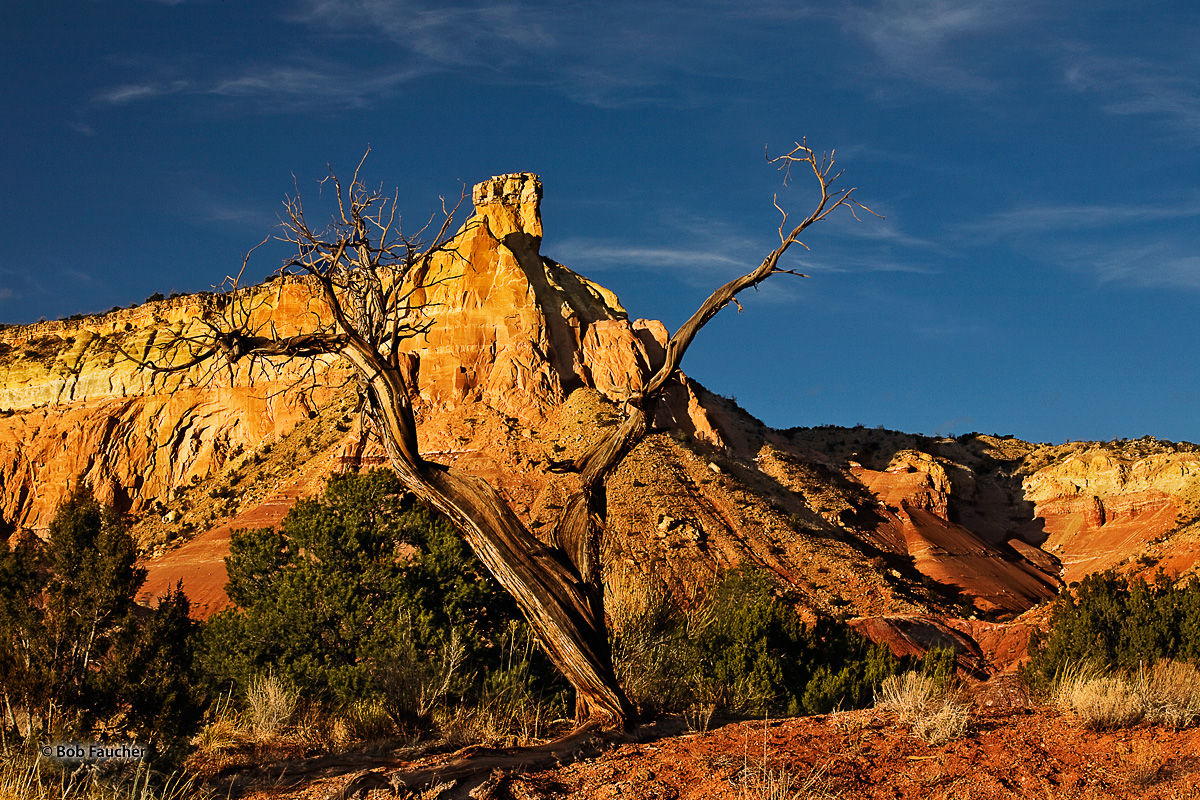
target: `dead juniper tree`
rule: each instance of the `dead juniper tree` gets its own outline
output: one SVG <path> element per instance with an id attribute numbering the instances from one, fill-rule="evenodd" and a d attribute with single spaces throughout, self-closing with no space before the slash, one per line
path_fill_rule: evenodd
<path id="1" fill-rule="evenodd" d="M 833 155 L 820 155 L 799 142 L 789 152 L 768 161 L 787 173 L 797 166 L 812 172 L 819 192 L 814 209 L 796 225 L 780 207 L 779 243 L 753 270 L 717 288 L 670 338 L 663 359 L 636 383 L 644 388 L 624 400 L 623 420 L 608 436 L 567 466 L 581 478 L 554 528 L 551 545 L 539 540 L 493 487 L 479 477 L 424 459 L 419 451 L 415 414 L 415 358 L 400 345 L 437 325 L 437 310 L 418 302 L 434 254 L 453 253 L 452 210 L 442 209 L 442 222 L 428 242 L 401 232 L 393 198 L 365 188 L 356 171 L 348 189 L 331 173 L 326 180 L 337 195 L 332 223 L 320 231 L 310 226 L 299 196 L 285 202 L 284 239 L 297 249 L 281 271 L 311 275 L 329 311 L 308 333 L 286 337 L 248 324 L 249 312 L 222 315 L 199 336 L 181 337 L 156 345 L 155 358 L 145 356 L 138 361 L 150 369 L 179 370 L 213 359 L 231 366 L 245 359 L 272 362 L 335 355 L 347 360 L 357 379 L 364 421 L 383 444 L 392 467 L 408 490 L 447 517 L 500 584 L 515 597 L 545 650 L 576 691 L 576 726 L 627 726 L 635 713 L 615 676 L 608 643 L 598 549 L 606 519 L 605 480 L 653 426 L 655 409 L 693 340 L 706 323 L 741 292 L 779 273 L 800 274 L 780 266 L 780 259 L 806 229 L 840 207 L 863 208 L 853 197 L 853 189 L 836 189 Z"/>

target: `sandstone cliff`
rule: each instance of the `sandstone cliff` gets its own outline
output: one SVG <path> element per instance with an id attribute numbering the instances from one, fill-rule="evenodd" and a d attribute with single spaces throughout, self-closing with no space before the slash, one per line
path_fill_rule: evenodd
<path id="1" fill-rule="evenodd" d="M 234 315 L 259 330 L 270 325 L 283 336 L 302 332 L 327 313 L 310 284 L 300 278 L 283 278 L 230 295 L 187 296 L 75 320 L 0 330 L 0 463 L 1 517 L 10 524 L 43 531 L 57 505 L 75 481 L 89 480 L 101 499 L 136 515 L 170 502 L 180 488 L 219 474 L 231 455 L 259 447 L 327 404 L 348 373 L 334 358 L 317 362 L 315 375 L 305 375 L 306 362 L 214 368 L 210 362 L 173 374 L 145 370 L 123 354 L 154 360 L 154 343 L 171 336 L 189 336 Z M 435 260 L 415 301 L 436 322 L 427 336 L 406 343 L 419 358 L 421 394 L 429 416 L 477 403 L 527 425 L 536 425 L 575 388 L 592 387 L 614 400 L 637 388 L 648 363 L 661 353 L 667 334 L 660 322 L 630 321 L 613 294 L 539 254 L 541 186 L 534 175 L 522 174 L 498 178 L 475 187 L 476 214 L 465 223 L 447 252 Z M 668 417 L 679 427 L 716 444 L 720 438 L 684 381 L 676 387 Z M 454 449 L 444 431 L 429 427 L 425 432 L 429 449 Z"/>
<path id="2" fill-rule="evenodd" d="M 1013 616 L 1053 596 L 1061 584 L 1098 567 L 1163 565 L 1179 575 L 1195 568 L 1198 537 L 1178 527 L 1181 517 L 1200 518 L 1200 453 L 1190 446 L 1040 445 L 981 435 L 941 439 L 863 428 L 769 430 L 732 403 L 683 378 L 672 390 L 653 434 L 631 453 L 609 484 L 610 534 L 604 558 L 617 612 L 660 590 L 691 597 L 721 568 L 745 561 L 756 562 L 797 593 L 806 611 L 879 618 L 861 625 L 903 650 L 914 642 L 946 641 L 979 664 L 1016 663 L 1014 639 L 969 616 Z M 346 369 L 335 359 L 320 360 L 311 374 L 299 362 L 211 370 L 203 364 L 167 374 L 141 370 L 121 352 L 154 359 L 154 344 L 236 315 L 285 335 L 309 329 L 326 312 L 309 282 L 281 278 L 236 294 L 181 297 L 82 319 L 0 330 L 0 510 L 5 523 L 42 531 L 70 484 L 90 480 L 100 497 L 132 515 L 151 554 L 151 595 L 179 579 L 209 614 L 223 604 L 223 558 L 230 528 L 278 523 L 296 497 L 317 491 L 330 470 L 381 460 L 358 431 Z M 536 176 L 519 172 L 475 186 L 475 211 L 421 279 L 413 300 L 435 322 L 428 335 L 406 342 L 416 362 L 421 448 L 426 457 L 465 468 L 493 482 L 537 533 L 546 533 L 574 478 L 552 469 L 619 422 L 620 402 L 661 358 L 668 331 L 656 321 L 630 320 L 614 294 L 541 254 L 540 185 Z"/>

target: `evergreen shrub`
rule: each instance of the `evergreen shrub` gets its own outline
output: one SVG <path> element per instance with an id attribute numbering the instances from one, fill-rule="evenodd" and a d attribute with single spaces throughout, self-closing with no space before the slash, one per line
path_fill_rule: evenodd
<path id="1" fill-rule="evenodd" d="M 97 502 L 86 484 L 76 489 L 57 510 L 44 547 L 28 534 L 13 548 L 0 536 L 0 681 L 7 721 L 18 720 L 12 733 L 28 742 L 50 739 L 133 739 L 153 746 L 158 766 L 179 761 L 198 727 L 205 703 L 203 683 L 195 662 L 197 626 L 189 617 L 189 602 L 178 585 L 149 610 L 134 603 L 145 580 L 145 571 L 138 567 L 136 545 L 118 514 Z"/>
<path id="2" fill-rule="evenodd" d="M 428 723 L 432 710 L 445 700 L 477 701 L 487 690 L 483 677 L 505 671 L 504 653 L 513 640 L 524 641 L 532 637 L 510 595 L 497 585 L 450 526 L 407 495 L 391 470 L 331 476 L 323 497 L 298 501 L 277 529 L 234 531 L 226 563 L 231 607 L 214 616 L 206 627 L 204 665 L 223 690 L 233 685 L 242 698 L 257 676 L 270 671 L 308 701 L 332 710 L 348 710 L 378 700 L 400 729 L 411 731 Z M 536 649 L 522 668 L 531 671 L 529 691 L 551 694 L 563 689 L 547 659 Z"/>
<path id="3" fill-rule="evenodd" d="M 1151 584 L 1139 576 L 1132 579 L 1113 570 L 1089 574 L 1072 590 L 1062 592 L 1052 605 L 1048 635 L 1031 645 L 1031 659 L 1021 673 L 1032 687 L 1047 690 L 1058 674 L 1085 667 L 1098 671 L 1113 670 L 1131 673 L 1165 659 L 1200 663 L 1200 581 L 1194 575 L 1184 586 L 1177 585 L 1161 572 Z"/>
<path id="4" fill-rule="evenodd" d="M 825 617 L 809 625 L 802 621 L 786 597 L 777 596 L 767 575 L 760 569 L 744 566 L 727 571 L 689 613 L 679 611 L 660 595 L 652 599 L 643 613 L 618 622 L 614 640 L 615 659 L 624 686 L 644 712 L 681 711 L 707 705 L 738 713 L 769 714 L 825 713 L 836 708 L 864 707 L 871 703 L 876 686 L 911 663 L 897 659 L 886 645 L 872 643 L 841 620 Z"/>

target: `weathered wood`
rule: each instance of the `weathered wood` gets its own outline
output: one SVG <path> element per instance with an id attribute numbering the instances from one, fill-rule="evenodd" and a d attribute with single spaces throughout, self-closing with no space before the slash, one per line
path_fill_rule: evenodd
<path id="1" fill-rule="evenodd" d="M 573 463 L 581 479 L 553 530 L 554 545 L 539 541 L 493 487 L 477 477 L 423 460 L 419 451 L 413 403 L 416 394 L 414 357 L 400 353 L 399 342 L 427 331 L 434 322 L 410 304 L 426 278 L 433 254 L 455 249 L 449 231 L 453 212 L 447 213 L 431 247 L 423 248 L 398 232 L 394 202 L 388 214 L 383 209 L 389 199 L 363 189 L 356 172 L 348 193 L 332 174 L 339 211 L 328 231 L 319 235 L 307 225 L 299 198 L 287 202 L 286 238 L 297 246 L 297 255 L 284 267 L 308 272 L 319 285 L 331 318 L 319 331 L 293 337 L 263 336 L 245 329 L 247 315 L 231 317 L 227 328 L 208 322 L 213 334 L 207 341 L 191 337 L 175 342 L 189 366 L 218 355 L 231 364 L 245 358 L 297 358 L 328 354 L 342 354 L 356 370 L 366 418 L 383 443 L 392 466 L 407 489 L 446 516 L 499 583 L 514 596 L 548 655 L 576 690 L 576 721 L 581 730 L 595 725 L 622 728 L 632 722 L 635 711 L 616 679 L 606 629 L 599 545 L 607 517 L 606 481 L 625 456 L 643 439 L 653 423 L 655 409 L 691 343 L 706 323 L 743 291 L 784 270 L 777 267 L 781 257 L 804 230 L 842 205 L 858 206 L 850 189 L 832 193 L 832 162 L 798 143 L 792 151 L 772 161 L 787 168 L 800 163 L 810 165 L 821 191 L 814 212 L 786 232 L 787 213 L 779 228 L 780 244 L 755 269 L 717 288 L 669 340 L 663 361 L 638 379 L 644 390 L 626 400 L 624 422 Z M 178 370 L 169 345 L 161 348 L 167 359 L 138 361 L 145 367 L 162 371 Z"/>
<path id="2" fill-rule="evenodd" d="M 438 763 L 413 769 L 404 769 L 405 763 L 398 760 L 392 765 L 403 769 L 390 772 L 386 767 L 377 767 L 364 772 L 351 781 L 341 790 L 330 795 L 329 800 L 349 800 L 357 794 L 361 796 L 373 789 L 390 789 L 397 794 L 405 790 L 416 792 L 430 786 L 454 784 L 446 787 L 445 795 L 451 798 L 479 798 L 488 796 L 487 788 L 502 782 L 505 775 L 526 774 L 596 756 L 605 751 L 623 744 L 654 741 L 686 732 L 689 728 L 682 718 L 675 717 L 661 720 L 633 731 L 601 730 L 595 725 L 586 726 L 565 737 L 541 745 L 509 748 L 469 747 Z"/>

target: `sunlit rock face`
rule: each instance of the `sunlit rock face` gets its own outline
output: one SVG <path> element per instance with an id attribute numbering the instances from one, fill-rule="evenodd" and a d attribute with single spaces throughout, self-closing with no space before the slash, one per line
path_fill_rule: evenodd
<path id="1" fill-rule="evenodd" d="M 802 613 L 887 618 L 861 627 L 890 642 L 963 641 L 978 662 L 1006 669 L 1021 659 L 1026 637 L 978 620 L 946 620 L 946 614 L 1007 618 L 1051 597 L 1063 585 L 1098 567 L 1164 566 L 1172 575 L 1196 570 L 1200 536 L 1177 531 L 1177 517 L 1200 517 L 1200 455 L 1193 449 L 1146 445 L 1143 453 L 1110 445 L 1046 446 L 982 435 L 941 440 L 884 430 L 823 428 L 773 432 L 736 407 L 683 377 L 670 386 L 652 432 L 625 460 L 606 485 L 609 526 L 604 544 L 605 576 L 614 609 L 635 609 L 663 590 L 688 599 L 723 569 L 746 561 L 758 565 L 789 589 Z M 155 346 L 174 337 L 194 338 L 237 321 L 263 335 L 312 332 L 332 316 L 312 281 L 286 276 L 235 294 L 183 296 L 89 317 L 0 330 L 0 513 L 5 524 L 44 532 L 59 502 L 78 481 L 89 481 L 101 499 L 137 516 L 153 549 L 146 597 L 160 596 L 182 579 L 189 595 L 210 614 L 225 603 L 223 560 L 231 529 L 277 524 L 297 498 L 317 493 L 329 472 L 348 462 L 378 463 L 352 419 L 354 377 L 338 356 L 264 364 L 189 363 L 184 353 L 166 361 Z M 658 321 L 630 320 L 614 294 L 542 254 L 541 183 L 528 172 L 483 181 L 473 191 L 474 212 L 404 286 L 413 323 L 428 330 L 398 345 L 413 357 L 420 450 L 426 457 L 489 480 L 536 535 L 548 541 L 577 477 L 562 468 L 617 425 L 623 400 L 641 389 L 664 356 L 669 331 Z M 289 445 L 322 425 L 327 436 L 309 450 Z M 256 472 L 234 488 L 231 477 L 253 455 Z M 138 367 L 146 358 L 179 369 L 163 373 Z"/>
<path id="2" fill-rule="evenodd" d="M 251 376 L 249 363 L 235 366 L 208 364 L 168 374 L 142 369 L 124 353 L 140 358 L 155 358 L 153 343 L 171 336 L 198 335 L 230 313 L 219 296 L 203 295 L 181 297 L 72 321 L 42 323 L 0 331 L 0 407 L 8 414 L 0 420 L 0 513 L 7 523 L 43 531 L 61 499 L 80 481 L 90 482 L 100 500 L 136 513 L 155 500 L 169 501 L 177 487 L 211 474 L 234 452 L 255 447 L 287 430 L 328 397 L 325 381 L 306 382 L 299 392 L 287 390 L 304 376 L 300 365 L 286 365 Z M 297 332 L 319 305 L 307 284 L 283 280 L 259 287 L 242 298 L 253 325 L 263 325 L 269 316 L 281 333 Z M 332 362 L 317 363 L 316 371 L 324 378 Z"/>
<path id="3" fill-rule="evenodd" d="M 1035 504 L 1034 517 L 1044 525 L 1045 541 L 1042 547 L 1062 559 L 1064 581 L 1073 582 L 1092 572 L 1129 564 L 1133 558 L 1145 557 L 1144 567 L 1163 567 L 1175 575 L 1192 570 L 1200 559 L 1200 549 L 1187 534 L 1165 550 L 1162 546 L 1178 525 L 1181 508 L 1200 482 L 1200 452 L 1138 451 L 1138 442 L 1121 445 L 1099 444 L 1083 448 L 1025 478 L 1023 486 L 1027 498 Z"/>
<path id="4" fill-rule="evenodd" d="M 78 481 L 89 481 L 101 500 L 140 514 L 157 501 L 168 503 L 179 486 L 216 474 L 230 456 L 279 436 L 328 401 L 349 372 L 337 357 L 270 364 L 243 362 L 233 366 L 208 361 L 176 372 L 144 370 L 130 357 L 157 361 L 160 366 L 185 364 L 181 353 L 169 365 L 154 347 L 171 337 L 198 337 L 233 320 L 284 336 L 313 330 L 331 316 L 311 282 L 297 277 L 280 278 L 233 295 L 189 295 L 67 321 L 41 323 L 0 330 L 0 515 L 8 525 L 44 530 L 57 504 Z M 577 387 L 597 388 L 605 396 L 618 401 L 642 386 L 649 369 L 661 356 L 668 335 L 660 322 L 630 321 L 613 293 L 539 254 L 541 182 L 529 172 L 496 177 L 474 187 L 475 212 L 422 272 L 409 277 L 414 320 L 432 323 L 425 335 L 414 336 L 400 345 L 417 356 L 420 399 L 428 416 L 452 411 L 463 403 L 481 403 L 526 425 L 536 425 Z M 664 419 L 713 442 L 720 438 L 685 380 L 672 388 Z"/>

